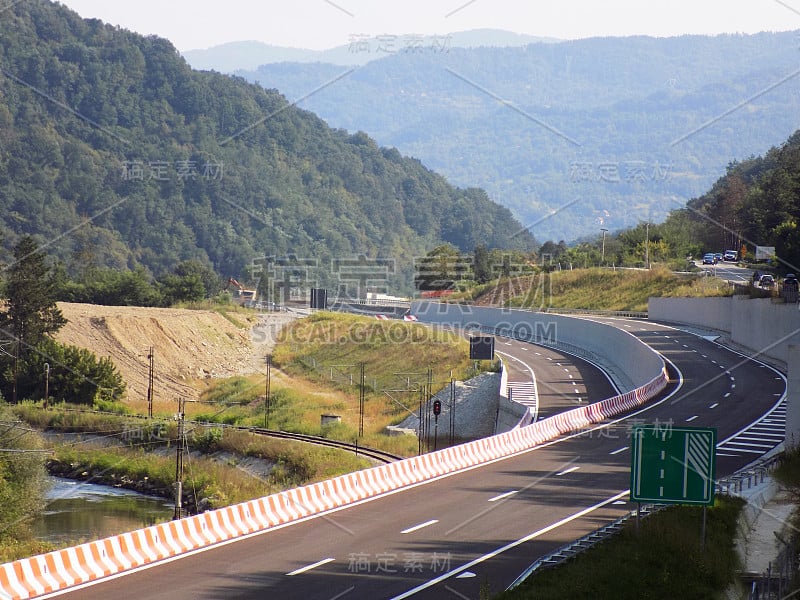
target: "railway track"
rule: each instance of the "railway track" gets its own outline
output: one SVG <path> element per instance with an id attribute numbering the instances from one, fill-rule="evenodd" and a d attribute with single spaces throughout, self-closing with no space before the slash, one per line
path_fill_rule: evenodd
<path id="1" fill-rule="evenodd" d="M 365 457 L 384 463 L 389 463 L 404 459 L 403 457 L 379 450 L 361 446 L 347 442 L 314 436 L 260 428 L 246 428 L 253 433 L 281 439 L 286 439 L 346 450 Z"/>
<path id="2" fill-rule="evenodd" d="M 375 449 L 337 440 L 304 434 L 293 433 L 256 427 L 247 427 L 209 422 L 203 422 L 187 420 L 186 425 L 191 426 L 215 427 L 245 431 L 274 438 L 298 441 L 345 450 L 386 464 L 400 460 L 405 457 Z M 82 409 L 66 408 L 65 411 L 92 414 L 100 414 L 119 417 L 122 415 L 110 412 Z M 127 418 L 133 418 L 143 420 L 153 420 L 143 415 L 123 415 Z"/>

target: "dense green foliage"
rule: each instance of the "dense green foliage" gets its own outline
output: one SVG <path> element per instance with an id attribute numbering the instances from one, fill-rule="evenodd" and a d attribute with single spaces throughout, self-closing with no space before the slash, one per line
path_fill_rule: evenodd
<path id="1" fill-rule="evenodd" d="M 608 228 L 613 231 L 645 221 L 657 222 L 691 198 L 704 193 L 730 162 L 764 152 L 794 131 L 800 102 L 797 90 L 797 32 L 749 35 L 687 36 L 672 38 L 596 38 L 515 48 L 453 49 L 438 53 L 401 52 L 366 65 L 301 102 L 335 126 L 366 131 L 382 144 L 390 144 L 416 157 L 458 184 L 483 186 L 493 199 L 512 209 L 540 240 L 571 240 Z M 267 87 L 276 87 L 291 98 L 299 98 L 348 70 L 337 65 L 284 63 L 267 65 L 242 75 Z"/>
<path id="2" fill-rule="evenodd" d="M 719 179 L 707 193 L 691 201 L 686 210 L 671 215 L 664 226 L 675 228 L 679 222 L 706 248 L 711 250 L 727 248 L 738 249 L 743 243 L 752 259 L 755 246 L 774 246 L 784 272 L 800 272 L 800 236 L 796 227 L 800 219 L 800 132 L 796 132 L 780 147 L 773 148 L 762 157 L 731 164 L 725 176 Z"/>
<path id="3" fill-rule="evenodd" d="M 394 257 L 398 262 L 398 278 L 410 284 L 413 258 L 445 240 L 466 251 L 481 242 L 493 247 L 529 247 L 533 240 L 507 210 L 490 201 L 481 189 L 457 189 L 413 159 L 403 158 L 398 151 L 379 147 L 364 134 L 330 129 L 322 120 L 289 104 L 283 96 L 237 78 L 191 70 L 167 40 L 137 35 L 93 20 L 83 20 L 65 7 L 43 0 L 10 4 L 0 23 L 0 221 L 9 231 L 7 243 L 14 244 L 18 235 L 30 234 L 46 240 L 74 278 L 96 268 L 131 269 L 141 264 L 158 277 L 182 261 L 197 260 L 223 275 L 244 278 L 254 258 L 292 254 L 321 260 L 357 254 Z M 187 289 L 166 280 L 170 297 L 194 292 L 196 281 Z"/>
<path id="4" fill-rule="evenodd" d="M 14 262 L 8 267 L 3 296 L 7 308 L 0 315 L 0 374 L 0 392 L 13 402 L 27 398 L 53 398 L 75 403 L 91 404 L 97 401 L 110 401 L 120 398 L 126 387 L 110 358 L 98 359 L 88 350 L 58 343 L 51 338 L 67 322 L 56 304 L 59 282 L 46 261 L 46 256 L 30 236 L 24 236 L 14 248 Z"/>
<path id="5" fill-rule="evenodd" d="M 541 569 L 519 587 L 496 596 L 497 600 L 528 600 L 613 598 L 619 600 L 663 599 L 702 600 L 725 597 L 725 590 L 735 582 L 739 561 L 735 546 L 738 518 L 745 501 L 739 498 L 722 496 L 717 498 L 715 506 L 709 509 L 705 547 L 700 536 L 703 509 L 699 507 L 675 506 L 642 520 L 638 532 L 634 520 L 628 521 L 619 534 L 558 567 Z"/>
<path id="6" fill-rule="evenodd" d="M 45 454 L 41 452 L 43 442 L 38 434 L 30 430 L 15 418 L 5 406 L 0 405 L 0 448 L 16 452 L 0 452 L 0 547 L 7 547 L 29 537 L 29 518 L 44 507 L 44 494 L 47 485 L 46 474 L 44 467 Z"/>
<path id="7" fill-rule="evenodd" d="M 155 281 L 142 266 L 132 270 L 118 270 L 107 268 L 94 268 L 75 279 L 69 278 L 62 265 L 58 275 L 57 297 L 60 301 L 109 305 L 154 306 L 170 306 L 178 303 L 197 302 L 217 295 L 222 289 L 222 282 L 210 267 L 196 260 L 190 260 L 179 263 L 172 272 L 164 273 Z"/>

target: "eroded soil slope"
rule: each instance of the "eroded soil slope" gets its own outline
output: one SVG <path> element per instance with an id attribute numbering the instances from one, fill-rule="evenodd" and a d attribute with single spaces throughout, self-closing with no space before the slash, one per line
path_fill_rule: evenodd
<path id="1" fill-rule="evenodd" d="M 69 323 L 57 334 L 59 341 L 92 350 L 98 356 L 110 356 L 126 381 L 128 401 L 135 402 L 146 399 L 148 383 L 148 354 L 150 346 L 154 347 L 154 389 L 156 402 L 173 402 L 180 396 L 190 400 L 197 399 L 206 381 L 212 378 L 225 377 L 253 372 L 258 366 L 254 356 L 256 350 L 250 341 L 250 324 L 244 328 L 238 327 L 216 312 L 199 310 L 128 307 L 112 307 L 83 304 L 58 303 Z M 244 322 L 243 316 L 235 316 L 237 320 Z"/>

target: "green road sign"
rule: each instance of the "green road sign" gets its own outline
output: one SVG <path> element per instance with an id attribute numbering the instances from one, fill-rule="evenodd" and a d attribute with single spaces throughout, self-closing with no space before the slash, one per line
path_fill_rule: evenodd
<path id="1" fill-rule="evenodd" d="M 681 428 L 643 425 L 634 427 L 632 431 L 632 450 L 630 499 L 634 501 L 679 504 L 710 505 L 714 503 L 716 444 L 716 428 Z"/>

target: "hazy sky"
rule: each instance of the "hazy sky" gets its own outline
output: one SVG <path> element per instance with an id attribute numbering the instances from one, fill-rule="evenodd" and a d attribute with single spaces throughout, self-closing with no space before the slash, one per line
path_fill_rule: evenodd
<path id="1" fill-rule="evenodd" d="M 800 0 L 562 0 L 549 2 L 516 0 L 290 0 L 275 1 L 227 0 L 223 2 L 208 0 L 138 0 L 134 2 L 115 0 L 63 0 L 64 4 L 86 17 L 93 17 L 145 34 L 156 34 L 170 39 L 180 51 L 208 47 L 230 41 L 256 40 L 275 45 L 321 49 L 347 44 L 355 36 L 389 34 L 443 34 L 477 28 L 495 28 L 533 35 L 569 39 L 597 36 L 645 35 L 664 36 L 692 33 L 706 34 L 790 30 L 800 29 Z"/>

